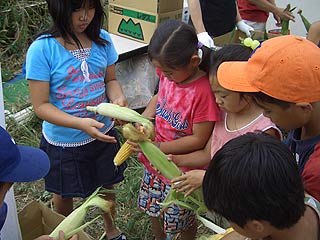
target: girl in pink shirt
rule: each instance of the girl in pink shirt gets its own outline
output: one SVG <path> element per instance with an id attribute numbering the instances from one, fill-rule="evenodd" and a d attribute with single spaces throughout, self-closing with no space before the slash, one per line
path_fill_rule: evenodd
<path id="1" fill-rule="evenodd" d="M 205 53 L 210 50 L 199 45 L 196 33 L 193 27 L 180 21 L 174 20 L 168 20 L 161 24 L 155 31 L 148 48 L 148 53 L 150 60 L 157 69 L 159 77 L 159 91 L 151 100 L 143 114 L 144 116 L 155 118 L 155 143 L 165 154 L 184 154 L 204 148 L 209 139 L 215 122 L 220 119 L 220 114 L 214 98 L 206 72 L 200 69 L 200 64 L 205 62 Z M 181 233 L 181 238 L 186 240 L 195 238 L 197 230 L 196 220 L 193 211 L 182 209 L 175 205 L 170 206 L 162 212 L 161 205 L 171 187 L 169 181 L 153 169 L 146 157 L 141 152 L 138 159 L 146 166 L 140 189 L 138 201 L 139 208 L 151 217 L 152 231 L 156 239 L 172 239 L 176 234 Z M 190 168 L 180 163 L 181 170 L 186 171 L 193 169 L 203 168 L 203 165 L 195 160 L 194 165 Z"/>
<path id="2" fill-rule="evenodd" d="M 249 132 L 262 131 L 281 139 L 282 135 L 281 132 L 270 119 L 263 116 L 261 108 L 257 106 L 251 96 L 247 95 L 244 93 L 232 91 L 221 86 L 217 77 L 217 69 L 222 62 L 229 61 L 244 61 L 248 60 L 252 53 L 252 49 L 240 44 L 230 44 L 225 46 L 221 49 L 211 54 L 210 65 L 210 80 L 212 89 L 216 98 L 216 102 L 222 111 L 222 121 L 216 123 L 212 133 L 211 138 L 204 149 L 187 154 L 169 156 L 169 159 L 175 162 L 179 167 L 182 162 L 185 166 L 192 167 L 195 158 L 204 165 L 208 165 L 214 155 L 225 143 L 234 138 Z M 201 186 L 205 170 L 194 170 L 172 181 L 175 183 L 174 188 L 181 192 L 186 192 L 186 195 L 188 195 Z"/>

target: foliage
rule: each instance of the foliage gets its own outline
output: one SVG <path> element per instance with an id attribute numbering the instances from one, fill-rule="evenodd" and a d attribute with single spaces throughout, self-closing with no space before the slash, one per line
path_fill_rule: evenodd
<path id="1" fill-rule="evenodd" d="M 45 1 L 9 0 L 0 0 L 0 58 L 2 63 L 2 67 L 5 73 L 3 77 L 5 81 L 13 77 L 17 70 L 20 71 L 28 45 L 29 45 L 33 38 L 41 29 L 45 29 L 49 25 L 50 19 L 49 15 L 47 14 L 46 3 Z"/>

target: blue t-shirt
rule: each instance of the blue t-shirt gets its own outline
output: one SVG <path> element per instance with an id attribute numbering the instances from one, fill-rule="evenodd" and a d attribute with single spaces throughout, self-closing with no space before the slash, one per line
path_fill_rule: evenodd
<path id="1" fill-rule="evenodd" d="M 113 122 L 109 118 L 86 111 L 86 106 L 94 106 L 104 102 L 108 102 L 105 86 L 106 68 L 117 61 L 118 56 L 109 34 L 105 30 L 101 30 L 100 36 L 109 42 L 108 44 L 98 45 L 93 41 L 90 55 L 85 62 L 86 62 L 89 74 L 81 65 L 84 63 L 76 58 L 54 38 L 46 36 L 41 36 L 33 42 L 28 50 L 26 58 L 26 78 L 29 80 L 36 80 L 49 82 L 50 86 L 50 91 L 49 102 L 59 109 L 71 115 L 84 118 L 89 117 L 105 124 L 101 132 L 106 132 L 113 126 Z M 58 146 L 79 146 L 89 142 L 93 139 L 84 132 L 77 129 L 68 128 L 43 121 L 43 134 L 47 141 L 52 144 Z"/>

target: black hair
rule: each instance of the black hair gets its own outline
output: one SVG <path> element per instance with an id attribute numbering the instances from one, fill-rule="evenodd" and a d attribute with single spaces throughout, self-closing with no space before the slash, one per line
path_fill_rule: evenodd
<path id="1" fill-rule="evenodd" d="M 87 8 L 91 7 L 95 8 L 95 13 L 94 17 L 92 21 L 85 30 L 85 32 L 90 40 L 94 41 L 98 45 L 108 44 L 108 42 L 100 37 L 100 30 L 103 25 L 105 14 L 100 0 L 72 0 L 68 1 L 64 0 L 46 0 L 48 5 L 48 9 L 50 14 L 53 21 L 52 25 L 49 29 L 42 33 L 38 35 L 50 34 L 49 38 L 50 37 L 62 37 L 66 42 L 70 42 L 71 39 L 76 43 L 79 48 L 83 48 L 79 40 L 74 33 L 72 29 L 72 14 L 76 9 L 81 8 Z"/>
<path id="2" fill-rule="evenodd" d="M 210 67 L 209 74 L 216 74 L 219 67 L 221 63 L 228 61 L 247 61 L 250 57 L 252 53 L 252 49 L 241 44 L 237 44 L 235 43 L 233 44 L 229 44 L 225 45 L 220 49 L 216 51 L 213 51 L 210 56 Z"/>
<path id="3" fill-rule="evenodd" d="M 219 67 L 223 62 L 232 61 L 247 61 L 251 56 L 253 51 L 252 49 L 241 44 L 234 43 L 230 44 L 224 45 L 220 50 L 214 51 L 210 54 L 210 61 L 209 76 L 215 76 L 217 73 Z M 241 92 L 239 92 L 241 98 L 243 98 L 243 96 L 247 93 Z M 210 80 L 211 84 L 213 83 Z"/>
<path id="4" fill-rule="evenodd" d="M 191 57 L 201 48 L 203 52 L 202 60 L 199 68 L 206 71 L 209 64 L 209 57 L 211 50 L 204 46 L 198 44 L 198 40 L 196 32 L 193 26 L 187 24 L 179 20 L 166 20 L 158 26 L 153 35 L 150 41 L 148 48 L 148 54 L 150 61 L 155 60 L 159 62 L 162 65 L 175 69 L 186 66 L 190 61 Z"/>
<path id="5" fill-rule="evenodd" d="M 285 144 L 270 135 L 263 133 L 248 133 L 229 141 L 215 154 L 205 174 L 203 185 L 203 191 L 205 203 L 209 210 L 213 211 L 223 216 L 228 220 L 242 227 L 250 220 L 259 220 L 268 222 L 277 229 L 289 228 L 298 222 L 305 210 L 304 199 L 304 189 L 297 165 L 292 153 Z"/>
<path id="6" fill-rule="evenodd" d="M 277 105 L 283 109 L 285 109 L 289 108 L 292 103 L 280 100 L 272 97 L 261 92 L 258 92 L 254 93 L 247 93 L 252 96 L 257 105 L 260 106 L 259 103 L 259 102 L 263 102 Z"/>

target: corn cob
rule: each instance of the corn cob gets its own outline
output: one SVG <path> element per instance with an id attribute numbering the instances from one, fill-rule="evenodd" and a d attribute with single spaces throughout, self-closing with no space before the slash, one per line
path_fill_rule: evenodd
<path id="1" fill-rule="evenodd" d="M 117 153 L 114 159 L 114 162 L 115 166 L 119 166 L 120 165 L 129 158 L 129 156 L 133 153 L 131 145 L 127 143 L 127 140 L 121 147 Z"/>
<path id="2" fill-rule="evenodd" d="M 311 24 L 305 17 L 302 13 L 302 11 L 300 8 L 298 12 L 297 12 L 300 16 L 306 30 L 308 32 L 310 28 Z"/>
<path id="3" fill-rule="evenodd" d="M 97 106 L 88 106 L 86 107 L 87 111 L 92 111 L 108 117 L 125 121 L 130 122 L 134 122 L 139 123 L 143 126 L 145 130 L 144 131 L 147 137 L 153 140 L 154 136 L 154 127 L 151 121 L 132 109 L 126 107 L 122 107 L 118 105 L 110 103 L 101 103 Z"/>
<path id="4" fill-rule="evenodd" d="M 171 180 L 176 177 L 181 176 L 182 173 L 176 165 L 172 162 L 168 160 L 166 155 L 157 147 L 149 141 L 143 141 L 145 142 L 140 142 L 138 143 L 142 151 L 147 158 L 150 162 L 163 176 L 169 180 Z"/>
<path id="5" fill-rule="evenodd" d="M 127 139 L 128 139 L 134 142 L 141 142 L 151 140 L 155 139 L 154 138 L 154 129 L 152 126 L 152 130 L 146 129 L 143 127 L 142 127 L 138 129 L 130 123 L 123 125 L 122 130 L 123 136 Z"/>
<path id="6" fill-rule="evenodd" d="M 65 238 L 68 239 L 89 224 L 89 223 L 82 225 L 82 223 L 84 219 L 89 208 L 89 207 L 94 206 L 101 208 L 104 212 L 106 212 L 110 213 L 110 209 L 112 205 L 112 203 L 98 196 L 98 193 L 100 189 L 97 189 L 82 205 L 77 208 L 69 215 L 53 230 L 49 236 L 56 240 L 59 239 L 59 231 L 61 231 L 62 230 L 65 234 Z M 91 221 L 91 222 L 95 221 L 97 218 Z"/>

